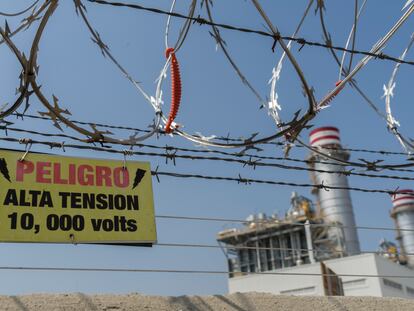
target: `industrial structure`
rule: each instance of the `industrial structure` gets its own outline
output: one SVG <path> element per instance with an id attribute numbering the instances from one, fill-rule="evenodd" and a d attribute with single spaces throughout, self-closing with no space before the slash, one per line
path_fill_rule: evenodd
<path id="1" fill-rule="evenodd" d="M 324 127 L 313 130 L 310 134 L 310 144 L 314 149 L 309 158 L 310 166 L 316 170 L 325 171 L 334 171 L 340 173 L 321 173 L 311 172 L 311 178 L 314 184 L 325 184 L 336 187 L 345 188 L 349 188 L 346 172 L 346 167 L 339 162 L 330 158 L 330 157 L 341 160 L 348 160 L 350 156 L 347 152 L 342 149 L 340 142 L 339 130 L 334 127 Z M 330 191 L 326 191 L 323 189 L 315 188 L 314 192 L 319 209 L 318 214 L 326 223 L 337 224 L 341 225 L 343 236 L 339 235 L 336 226 L 327 231 L 329 240 L 342 239 L 343 252 L 347 255 L 354 255 L 360 253 L 360 249 L 353 209 L 349 191 L 344 189 L 337 189 Z M 324 150 L 324 154 L 318 152 L 318 148 Z M 327 153 L 329 157 L 324 156 Z"/>
<path id="2" fill-rule="evenodd" d="M 394 205 L 391 215 L 395 220 L 401 253 L 394 243 L 385 240 L 381 242 L 378 254 L 361 254 L 355 219 L 348 184 L 346 167 L 343 163 L 351 156 L 341 147 L 339 131 L 336 127 L 321 127 L 310 132 L 310 145 L 312 149 L 308 162 L 311 169 L 311 179 L 315 186 L 312 192 L 316 196 L 315 205 L 310 199 L 293 192 L 290 207 L 283 218 L 273 215 L 268 217 L 263 213 L 249 216 L 242 228 L 228 229 L 218 233 L 217 240 L 222 247 L 227 257 L 229 270 L 229 292 L 263 291 L 278 294 L 313 295 L 354 295 L 395 296 L 409 298 L 414 298 L 414 279 L 383 278 L 375 277 L 371 278 L 344 276 L 351 272 L 356 275 L 409 275 L 414 278 L 414 245 L 414 190 L 399 190 L 392 199 Z M 319 186 L 324 184 L 337 187 L 328 191 Z M 303 278 L 300 273 L 316 275 Z"/>
<path id="3" fill-rule="evenodd" d="M 401 261 L 406 262 L 410 267 L 414 268 L 414 208 L 414 191 L 408 189 L 399 191 L 392 197 L 393 204 L 393 208 L 391 212 L 391 216 L 395 221 L 397 232 L 397 236 L 396 238 L 400 245 L 401 255 Z"/>

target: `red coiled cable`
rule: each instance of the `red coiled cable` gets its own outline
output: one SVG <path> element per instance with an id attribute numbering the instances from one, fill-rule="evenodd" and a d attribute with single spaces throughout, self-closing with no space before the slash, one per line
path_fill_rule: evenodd
<path id="1" fill-rule="evenodd" d="M 175 53 L 174 48 L 166 48 L 166 58 L 169 58 L 171 54 L 171 67 L 170 65 L 171 73 L 171 105 L 169 114 L 167 122 L 165 128 L 165 133 L 171 133 L 172 131 L 171 125 L 175 118 L 178 112 L 179 107 L 181 100 L 182 87 L 181 82 L 180 71 L 178 62 Z"/>

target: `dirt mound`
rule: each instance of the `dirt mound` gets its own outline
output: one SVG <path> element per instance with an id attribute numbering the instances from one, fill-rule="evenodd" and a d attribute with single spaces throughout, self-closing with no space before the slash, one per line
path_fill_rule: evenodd
<path id="1" fill-rule="evenodd" d="M 0 310 L 32 311 L 39 310 L 45 311 L 52 310 L 78 311 L 83 310 L 102 310 L 109 311 L 126 310 L 130 311 L 134 310 L 181 311 L 214 311 L 219 310 L 234 311 L 267 311 L 271 310 L 330 311 L 354 311 L 375 310 L 379 311 L 386 310 L 410 311 L 414 310 L 414 301 L 410 300 L 395 298 L 351 297 L 305 297 L 281 296 L 259 293 L 250 293 L 244 294 L 238 293 L 224 296 L 220 295 L 212 296 L 191 296 L 169 297 L 147 296 L 138 294 L 118 295 L 88 295 L 77 293 L 73 294 L 40 294 L 17 296 L 0 296 Z"/>

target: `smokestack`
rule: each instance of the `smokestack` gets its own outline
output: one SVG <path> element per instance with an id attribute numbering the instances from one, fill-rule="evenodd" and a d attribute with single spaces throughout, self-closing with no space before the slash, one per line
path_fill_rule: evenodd
<path id="1" fill-rule="evenodd" d="M 343 242 L 344 252 L 348 255 L 360 254 L 360 248 L 353 209 L 349 191 L 341 189 L 331 189 L 327 191 L 323 189 L 315 189 L 313 193 L 317 196 L 321 217 L 327 222 L 340 223 L 343 234 Z M 338 173 L 339 174 L 311 172 L 312 179 L 315 185 L 321 184 L 340 187 L 348 187 L 348 181 L 345 173 L 346 167 L 334 164 L 341 163 L 314 152 L 312 152 L 309 159 L 311 167 L 317 170 L 345 172 L 344 174 Z M 341 148 L 339 130 L 335 127 L 328 126 L 315 129 L 310 133 L 310 145 L 324 153 L 338 159 L 345 160 L 349 160 L 349 154 Z M 341 237 L 337 228 L 330 228 L 328 234 L 329 237 L 340 245 L 340 241 Z"/>
<path id="2" fill-rule="evenodd" d="M 404 231 L 407 230 L 414 230 L 414 191 L 409 189 L 406 190 L 401 190 L 397 191 L 395 195 L 392 196 L 393 208 L 391 212 L 391 216 L 395 221 L 397 229 L 397 240 L 399 241 L 402 255 L 406 257 L 409 265 L 413 267 L 414 265 L 414 256 L 406 254 L 414 254 L 414 231 Z"/>

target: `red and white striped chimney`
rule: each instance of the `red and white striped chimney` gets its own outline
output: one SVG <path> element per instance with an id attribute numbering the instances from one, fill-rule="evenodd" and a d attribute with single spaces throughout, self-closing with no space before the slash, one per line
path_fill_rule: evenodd
<path id="1" fill-rule="evenodd" d="M 398 190 L 392 197 L 393 208 L 391 214 L 391 215 L 395 220 L 398 232 L 400 245 L 402 253 L 406 256 L 408 263 L 411 267 L 414 267 L 414 256 L 410 255 L 414 253 L 414 191 L 410 189 L 406 189 L 404 190 Z"/>
<path id="2" fill-rule="evenodd" d="M 335 127 L 329 126 L 325 126 L 327 127 L 322 127 L 315 129 L 314 130 L 310 132 L 310 145 L 313 147 L 320 147 L 336 145 L 336 146 L 340 146 L 340 136 L 339 129 Z"/>
<path id="3" fill-rule="evenodd" d="M 328 223 L 338 223 L 342 225 L 343 239 L 340 237 L 338 228 L 330 228 L 328 234 L 333 241 L 341 241 L 346 254 L 353 255 L 360 253 L 360 248 L 355 219 L 350 194 L 346 188 L 349 187 L 346 174 L 331 174 L 327 171 L 332 171 L 345 172 L 345 166 L 337 166 L 338 162 L 330 157 L 326 157 L 322 154 L 312 151 L 310 159 L 314 160 L 311 165 L 316 171 L 312 172 L 313 182 L 317 185 L 326 185 L 339 188 L 328 191 L 324 189 L 319 189 L 315 191 L 319 204 L 322 218 Z M 343 160 L 348 160 L 349 155 L 341 146 L 339 129 L 331 126 L 327 126 L 314 129 L 310 133 L 310 143 L 311 147 L 316 148 L 331 147 L 326 152 L 331 156 Z"/>
<path id="4" fill-rule="evenodd" d="M 414 190 L 408 189 L 404 189 L 406 190 L 398 190 L 395 195 L 392 196 L 393 207 L 394 209 L 397 208 L 405 206 L 412 205 L 414 206 Z"/>

